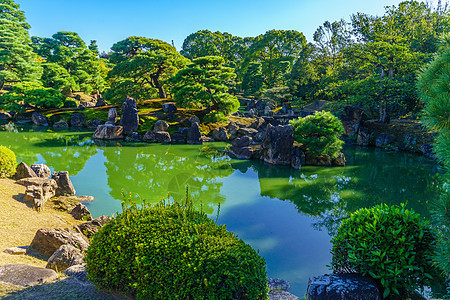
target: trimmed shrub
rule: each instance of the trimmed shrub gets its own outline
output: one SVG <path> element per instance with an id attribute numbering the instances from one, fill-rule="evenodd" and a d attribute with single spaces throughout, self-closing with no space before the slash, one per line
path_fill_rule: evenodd
<path id="1" fill-rule="evenodd" d="M 328 155 L 333 158 L 337 157 L 342 147 L 343 141 L 339 139 L 340 135 L 344 133 L 344 129 L 341 121 L 335 116 L 329 112 L 322 111 L 306 117 L 289 121 L 293 128 L 295 141 L 305 145 L 308 149 L 308 152 L 313 156 Z"/>
<path id="2" fill-rule="evenodd" d="M 267 282 L 265 262 L 252 248 L 226 229 L 224 225 L 218 226 L 204 214 L 182 205 L 161 203 L 151 206 L 131 207 L 127 208 L 113 220 L 107 224 L 94 236 L 86 256 L 88 278 L 99 288 L 119 291 L 141 299 L 267 299 Z"/>
<path id="3" fill-rule="evenodd" d="M 78 107 L 78 105 L 76 101 L 74 100 L 67 100 L 65 101 L 64 102 L 63 107 L 66 108 L 73 108 Z"/>
<path id="4" fill-rule="evenodd" d="M 224 122 L 228 121 L 228 119 L 222 112 L 212 111 L 204 116 L 203 121 L 205 123 L 211 123 Z"/>
<path id="5" fill-rule="evenodd" d="M 357 272 L 365 276 L 372 276 L 383 289 L 383 298 L 392 295 L 405 295 L 409 292 L 413 293 L 417 289 L 421 289 L 425 286 L 430 286 L 433 282 L 435 277 L 439 277 L 430 259 L 435 247 L 436 238 L 427 221 L 423 221 L 418 213 L 407 210 L 403 204 L 399 207 L 384 204 L 373 207 L 361 209 L 355 212 L 342 222 L 336 235 L 332 240 L 333 246 L 331 252 L 333 256 L 331 265 L 335 273 L 342 273 Z"/>
<path id="6" fill-rule="evenodd" d="M 17 161 L 16 156 L 14 152 L 8 148 L 4 146 L 0 146 L 0 177 L 4 178 L 13 176 L 15 173 L 17 165 Z"/>

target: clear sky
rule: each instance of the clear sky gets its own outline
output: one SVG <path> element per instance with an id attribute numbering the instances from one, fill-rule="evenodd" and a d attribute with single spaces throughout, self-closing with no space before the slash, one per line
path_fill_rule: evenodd
<path id="1" fill-rule="evenodd" d="M 204 0 L 191 0 L 187 1 L 173 0 L 75 0 L 71 1 L 59 0 L 16 0 L 25 14 L 28 22 L 31 26 L 30 35 L 48 37 L 59 31 L 73 31 L 78 33 L 88 44 L 90 40 L 97 40 L 100 51 L 108 51 L 113 44 L 130 36 L 142 36 L 159 39 L 171 43 L 172 39 L 179 51 L 184 40 L 189 34 L 202 29 L 214 31 L 228 32 L 238 36 L 256 36 L 272 29 L 293 29 L 304 33 L 308 41 L 312 41 L 312 36 L 317 27 L 327 20 L 331 22 L 342 18 L 349 20 L 350 15 L 357 12 L 361 12 L 377 15 L 383 15 L 385 5 L 398 5 L 399 0 L 245 0 L 208 1 Z"/>

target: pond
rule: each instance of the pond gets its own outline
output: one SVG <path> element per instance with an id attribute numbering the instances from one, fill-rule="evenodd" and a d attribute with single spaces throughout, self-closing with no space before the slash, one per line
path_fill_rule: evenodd
<path id="1" fill-rule="evenodd" d="M 0 131 L 0 145 L 10 146 L 20 160 L 30 164 L 45 163 L 54 171 L 68 170 L 78 195 L 92 195 L 96 199 L 87 205 L 94 217 L 107 214 L 111 215 L 121 211 L 121 198 L 130 195 L 136 201 L 156 202 L 168 198 L 178 200 L 186 198 L 186 188 L 197 209 L 204 211 L 248 243 L 266 259 L 268 275 L 274 278 L 283 278 L 291 282 L 291 292 L 299 296 L 304 295 L 309 277 L 329 272 L 331 236 L 343 218 L 357 209 L 382 203 L 395 204 L 407 202 L 407 206 L 418 212 L 425 218 L 429 216 L 428 203 L 437 196 L 438 168 L 434 161 L 416 155 L 401 153 L 390 153 L 376 149 L 349 147 L 343 149 L 348 162 L 346 167 L 325 168 L 321 167 L 305 167 L 300 170 L 268 165 L 257 161 L 241 161 L 232 159 L 224 153 L 226 143 L 213 143 L 202 145 L 167 145 L 96 141 L 91 140 L 92 132 L 56 131 L 10 124 L 2 127 Z"/>

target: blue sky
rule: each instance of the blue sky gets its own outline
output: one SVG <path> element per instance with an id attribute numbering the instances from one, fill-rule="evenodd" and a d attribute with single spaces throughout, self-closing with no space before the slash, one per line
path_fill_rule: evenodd
<path id="1" fill-rule="evenodd" d="M 307 39 L 311 42 L 314 31 L 326 20 L 333 21 L 343 18 L 349 20 L 350 15 L 357 12 L 369 13 L 375 15 L 381 15 L 384 11 L 384 6 L 399 4 L 398 0 L 263 0 L 256 1 L 250 0 L 207 1 L 203 0 L 180 1 L 176 0 L 131 0 L 127 1 L 111 0 L 78 0 L 74 1 L 48 0 L 15 0 L 24 11 L 28 22 L 31 26 L 30 35 L 49 37 L 59 31 L 73 31 L 78 33 L 88 44 L 90 40 L 97 40 L 101 51 L 107 51 L 116 42 L 124 39 L 129 36 L 142 36 L 160 39 L 170 43 L 172 39 L 179 51 L 184 39 L 190 34 L 198 30 L 204 29 L 226 32 L 239 36 L 256 36 L 272 29 L 293 29 L 304 33 Z"/>

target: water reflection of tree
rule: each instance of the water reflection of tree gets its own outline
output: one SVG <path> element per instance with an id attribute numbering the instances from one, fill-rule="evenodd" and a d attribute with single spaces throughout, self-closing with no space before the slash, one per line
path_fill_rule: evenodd
<path id="1" fill-rule="evenodd" d="M 371 149 L 346 149 L 347 167 L 343 168 L 304 167 L 301 171 L 295 171 L 291 169 L 254 163 L 253 167 L 258 173 L 261 191 L 261 195 L 292 202 L 297 208 L 300 213 L 315 217 L 317 221 L 314 225 L 319 230 L 325 227 L 331 235 L 339 225 L 340 221 L 350 213 L 360 208 L 374 206 L 381 203 L 398 204 L 408 202 L 408 206 L 425 217 L 429 216 L 427 203 L 436 196 L 437 178 L 433 175 L 437 170 L 434 164 L 425 159 L 418 165 L 417 161 L 423 160 L 414 155 L 395 153 L 388 153 Z"/>
<path id="2" fill-rule="evenodd" d="M 105 165 L 107 169 L 108 183 L 111 190 L 110 195 L 116 199 L 122 199 L 122 189 L 133 196 L 136 201 L 156 202 L 160 200 L 169 198 L 179 201 L 184 201 L 186 193 L 186 186 L 189 186 L 189 197 L 193 202 L 197 209 L 202 209 L 207 213 L 212 213 L 217 205 L 224 202 L 225 198 L 220 191 L 223 184 L 216 179 L 231 175 L 233 170 L 228 159 L 223 157 L 218 149 L 188 145 L 179 145 L 175 146 L 165 145 L 150 145 L 133 149 L 131 145 L 126 145 L 119 147 L 103 147 L 104 154 L 107 159 Z"/>

